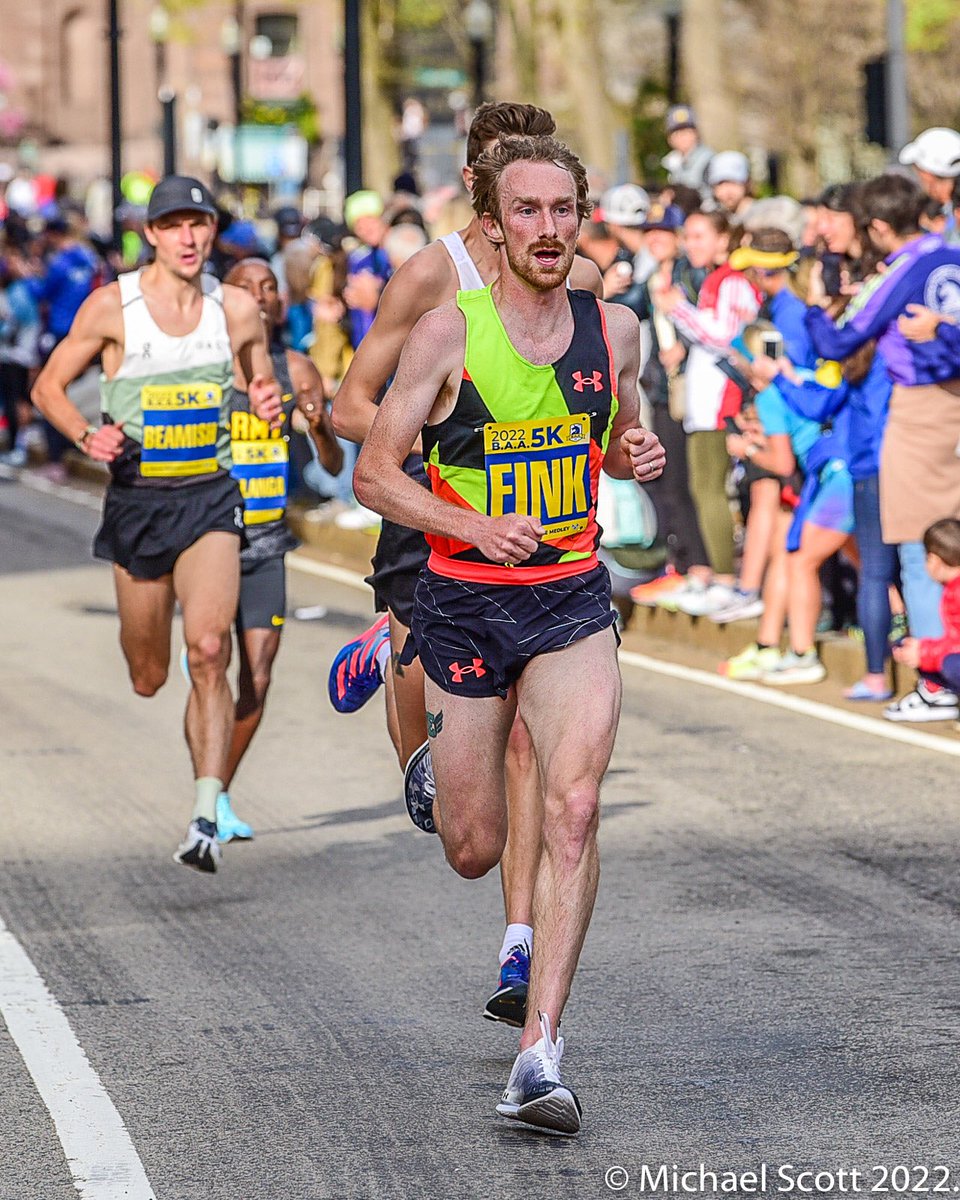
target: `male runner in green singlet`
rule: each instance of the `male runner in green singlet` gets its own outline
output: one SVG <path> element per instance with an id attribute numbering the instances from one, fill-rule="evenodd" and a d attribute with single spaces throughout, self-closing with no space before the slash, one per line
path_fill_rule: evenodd
<path id="1" fill-rule="evenodd" d="M 499 861 L 507 836 L 507 812 L 501 763 L 517 705 L 529 730 L 541 776 L 544 801 L 541 854 L 534 888 L 534 951 L 521 1049 L 497 1112 L 506 1117 L 568 1135 L 580 1130 L 580 1103 L 560 1078 L 561 1038 L 554 1041 L 594 904 L 599 871 L 596 841 L 599 789 L 612 750 L 621 696 L 609 578 L 597 559 L 596 497 L 600 466 L 614 477 L 650 480 L 661 474 L 665 459 L 657 438 L 638 427 L 639 324 L 631 310 L 564 287 L 581 221 L 589 211 L 586 172 L 576 156 L 554 138 L 504 137 L 476 163 L 473 201 L 486 235 L 499 248 L 501 273 L 489 289 L 467 292 L 423 317 L 406 343 L 397 373 L 359 457 L 354 481 L 360 500 L 392 520 L 426 531 L 432 552 L 416 590 L 411 632 L 424 669 L 437 797 L 435 817 L 447 859 L 464 877 L 481 877 Z M 406 476 L 401 464 L 421 436 L 431 492 Z"/>
<path id="2" fill-rule="evenodd" d="M 251 827 L 235 815 L 229 794 L 230 785 L 260 723 L 285 620 L 286 597 L 284 556 L 298 545 L 286 522 L 289 458 L 288 446 L 293 412 L 298 411 L 306 423 L 322 466 L 333 476 L 341 471 L 344 453 L 334 435 L 320 374 L 308 356 L 278 344 L 275 335 L 283 312 L 277 279 L 269 263 L 259 257 L 242 260 L 225 276 L 224 283 L 242 289 L 254 297 L 264 321 L 273 369 L 282 392 L 283 407 L 280 424 L 271 425 L 252 414 L 240 363 L 236 360 L 234 384 L 229 401 L 233 474 L 242 489 L 247 546 L 241 552 L 240 594 L 236 625 L 239 665 L 238 688 L 232 739 L 221 792 L 217 802 L 217 830 L 220 843 L 254 836 Z"/>
<path id="3" fill-rule="evenodd" d="M 396 370 L 404 343 L 421 316 L 464 290 L 486 287 L 498 276 L 501 258 L 484 234 L 476 215 L 465 228 L 422 249 L 398 270 L 385 287 L 372 328 L 362 342 L 333 403 L 334 424 L 341 435 L 362 443 L 377 412 L 376 402 Z M 511 813 L 510 834 L 500 863 L 507 925 L 499 949 L 500 977 L 484 1008 L 483 1016 L 515 1026 L 523 1024 L 532 937 L 533 886 L 540 853 L 541 798 L 536 766 L 527 731 L 519 718 L 508 744 L 505 762 L 508 801 Z M 417 578 L 429 554 L 422 533 L 385 519 L 373 564 L 372 583 L 377 610 L 388 610 L 392 659 L 386 677 L 388 727 L 402 767 L 408 769 L 406 792 L 416 796 L 427 733 L 423 694 L 423 672 L 418 659 L 403 665 L 399 659 L 408 635 Z M 550 135 L 556 130 L 554 119 L 547 111 L 528 104 L 504 102 L 480 105 L 470 126 L 463 179 L 468 191 L 472 188 L 474 164 L 484 150 L 502 134 Z M 338 684 L 343 691 L 343 664 L 359 664 L 374 685 L 367 691 L 362 680 L 346 678 L 366 699 L 380 680 L 375 660 L 376 626 L 340 652 L 331 673 L 331 697 L 338 708 Z M 570 286 L 602 294 L 602 281 L 595 265 L 577 255 L 570 266 Z M 404 466 L 411 476 L 426 486 L 418 444 Z"/>
<path id="4" fill-rule="evenodd" d="M 233 702 L 227 678 L 231 627 L 237 608 L 244 504 L 232 477 L 227 402 L 235 355 L 248 382 L 253 411 L 266 422 L 278 420 L 281 406 L 259 311 L 251 296 L 202 274 L 216 234 L 216 207 L 208 190 L 196 179 L 170 175 L 156 186 L 149 202 L 145 235 L 156 254 L 154 263 L 94 292 L 83 304 L 67 337 L 58 345 L 36 383 L 32 396 L 40 411 L 85 454 L 110 466 L 111 477 L 94 554 L 113 562 L 123 649 L 135 693 L 152 697 L 167 679 L 174 603 L 180 601 L 192 685 L 186 709 L 185 732 L 193 766 L 195 801 L 186 836 L 174 859 L 203 872 L 215 872 L 221 852 L 216 842 L 216 802 L 225 776 L 233 719 Z M 105 422 L 100 428 L 89 427 L 64 390 L 99 354 L 103 359 L 102 400 Z"/>

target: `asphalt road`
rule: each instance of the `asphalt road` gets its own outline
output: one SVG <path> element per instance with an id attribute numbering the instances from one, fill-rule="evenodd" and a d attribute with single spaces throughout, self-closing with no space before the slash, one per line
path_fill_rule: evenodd
<path id="1" fill-rule="evenodd" d="M 487 1197 L 547 1200 L 611 1195 L 603 1173 L 620 1165 L 631 1178 L 619 1195 L 642 1195 L 641 1163 L 745 1171 L 760 1164 L 865 1169 L 863 1195 L 880 1180 L 872 1165 L 947 1165 L 960 1188 L 958 796 L 956 760 L 627 667 L 623 724 L 604 796 L 601 893 L 565 1023 L 565 1074 L 584 1102 L 584 1131 L 576 1141 L 546 1139 L 504 1122 L 493 1113 L 515 1052 L 516 1034 L 478 1017 L 494 979 L 502 919 L 497 878 L 467 884 L 445 867 L 437 842 L 408 825 L 378 700 L 351 718 L 334 715 L 325 697 L 327 663 L 343 639 L 366 625 L 370 604 L 363 592 L 291 571 L 291 605 L 326 603 L 326 621 L 289 622 L 265 725 L 234 790 L 236 808 L 258 831 L 253 844 L 227 847 L 221 873 L 203 878 L 170 861 L 191 809 L 190 771 L 179 731 L 186 687 L 176 673 L 152 702 L 130 693 L 117 643 L 110 570 L 88 558 L 94 511 L 0 481 L 0 915 L 48 984 L 123 1120 L 159 1200 L 408 1200 Z M 13 1040 L 0 1019 L 0 1200 L 67 1200 L 77 1194 L 53 1125 Z"/>

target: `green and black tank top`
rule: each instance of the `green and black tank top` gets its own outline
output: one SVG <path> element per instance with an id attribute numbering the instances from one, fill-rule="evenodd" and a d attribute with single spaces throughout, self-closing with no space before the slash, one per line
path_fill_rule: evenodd
<path id="1" fill-rule="evenodd" d="M 564 355 L 553 364 L 535 365 L 521 356 L 508 337 L 488 288 L 458 292 L 457 301 L 467 326 L 463 379 L 455 408 L 443 422 L 422 429 L 424 458 L 432 491 L 445 501 L 495 517 L 515 512 L 536 517 L 547 532 L 532 558 L 512 568 L 492 562 L 472 545 L 428 533 L 431 554 L 428 565 L 437 574 L 469 581 L 514 585 L 547 582 L 593 569 L 600 532 L 595 516 L 599 474 L 618 407 L 615 370 L 601 304 L 589 291 L 567 291 L 574 319 L 574 334 Z"/>

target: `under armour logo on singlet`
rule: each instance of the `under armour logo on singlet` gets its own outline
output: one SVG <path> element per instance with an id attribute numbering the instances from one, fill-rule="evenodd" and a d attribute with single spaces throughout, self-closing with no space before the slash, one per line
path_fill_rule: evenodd
<path id="1" fill-rule="evenodd" d="M 572 376 L 574 383 L 574 390 L 579 393 L 583 392 L 586 386 L 592 386 L 594 392 L 601 392 L 603 384 L 603 374 L 599 371 L 594 371 L 591 378 L 585 378 L 581 371 L 575 371 Z"/>

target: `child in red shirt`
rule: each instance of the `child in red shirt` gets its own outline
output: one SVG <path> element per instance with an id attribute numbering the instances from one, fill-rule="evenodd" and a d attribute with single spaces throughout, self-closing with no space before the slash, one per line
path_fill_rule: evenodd
<path id="1" fill-rule="evenodd" d="M 893 651 L 896 661 L 919 670 L 953 691 L 960 691 L 960 519 L 943 519 L 930 526 L 924 534 L 924 546 L 927 552 L 926 567 L 931 578 L 944 585 L 940 608 L 944 634 L 939 638 L 905 638 Z"/>

